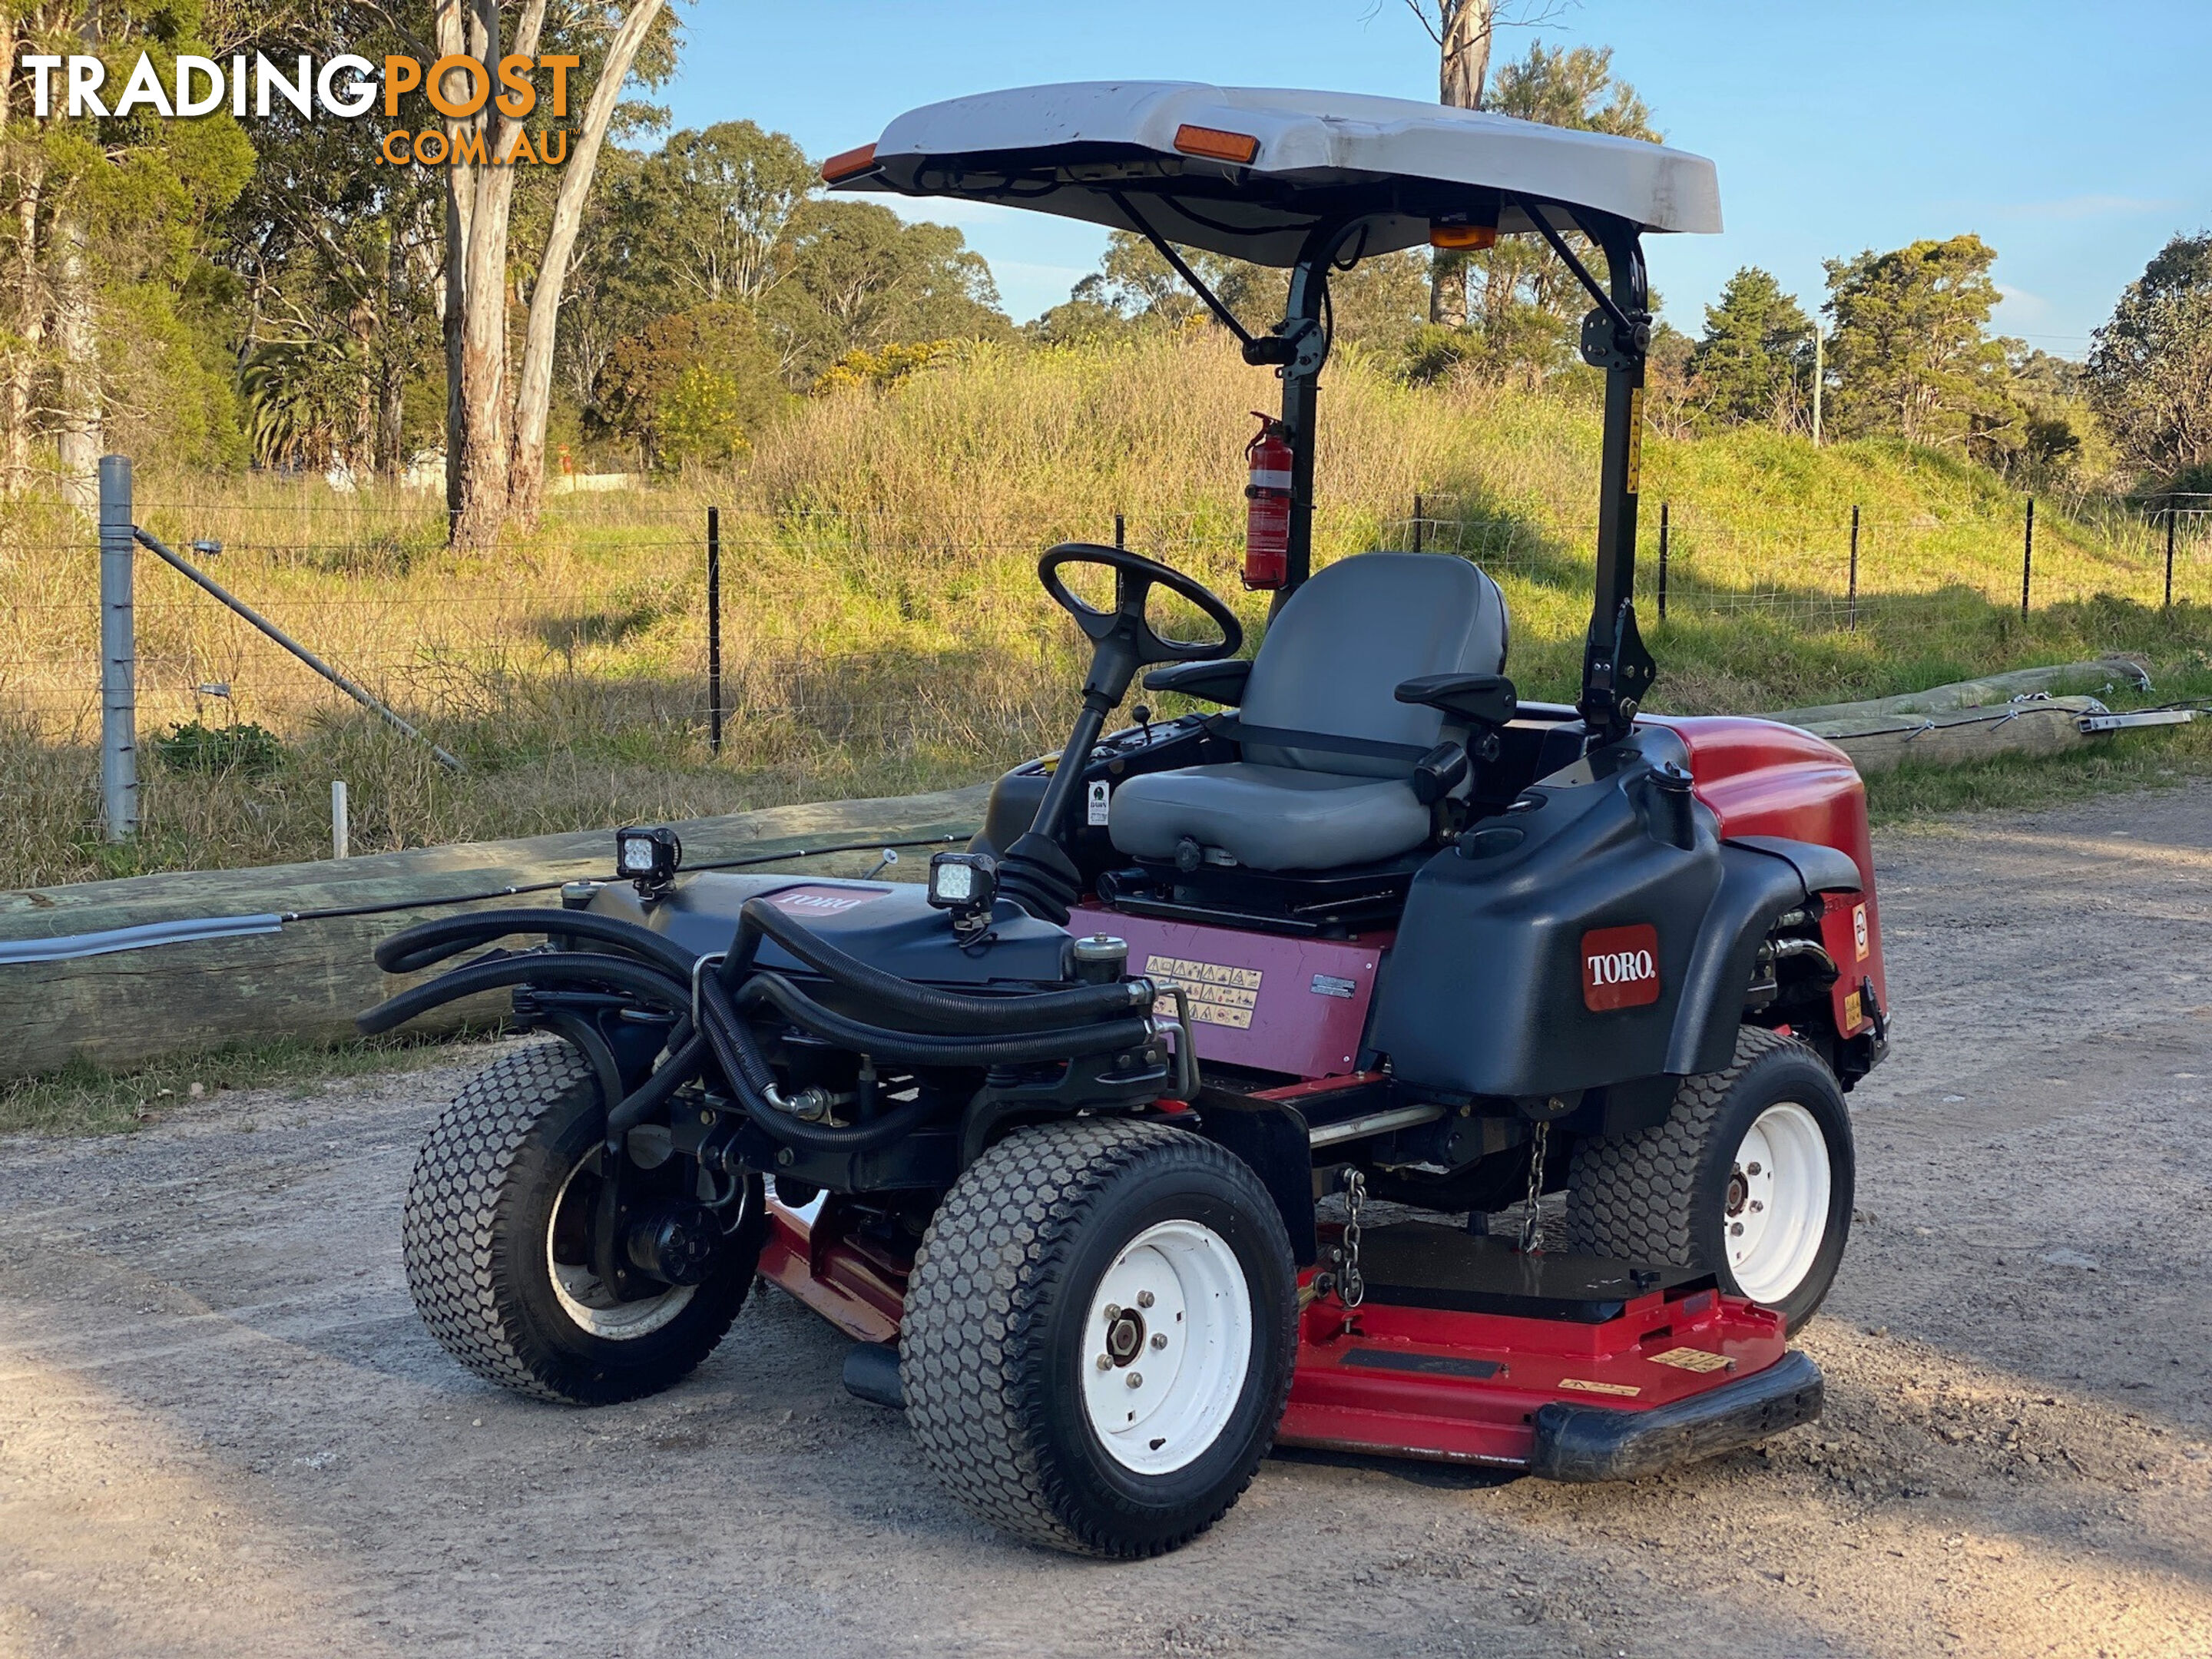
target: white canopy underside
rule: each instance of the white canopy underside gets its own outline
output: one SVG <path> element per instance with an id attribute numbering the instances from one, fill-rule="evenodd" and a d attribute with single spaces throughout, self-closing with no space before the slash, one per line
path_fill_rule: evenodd
<path id="1" fill-rule="evenodd" d="M 1123 228 L 1140 228 L 1114 198 L 1120 192 L 1168 240 L 1264 264 L 1294 264 L 1310 227 L 1324 219 L 1358 218 L 1366 230 L 1364 254 L 1426 243 L 1431 218 L 1495 214 L 1500 231 L 1532 230 L 1532 210 L 1567 230 L 1566 207 L 1594 210 L 1648 231 L 1718 232 L 1721 218 L 1715 168 L 1708 159 L 1655 144 L 1409 100 L 1341 93 L 1232 88 L 1170 82 L 1092 82 L 1006 89 L 929 105 L 896 118 L 876 144 L 872 168 L 837 181 L 839 187 L 999 202 Z M 1241 166 L 1177 152 L 1176 134 L 1186 125 L 1257 139 L 1252 162 Z"/>

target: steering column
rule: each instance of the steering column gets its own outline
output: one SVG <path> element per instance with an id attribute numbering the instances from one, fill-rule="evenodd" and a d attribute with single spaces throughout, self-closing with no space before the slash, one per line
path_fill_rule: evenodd
<path id="1" fill-rule="evenodd" d="M 1232 657 L 1243 647 L 1243 628 L 1226 604 L 1204 586 L 1164 564 L 1126 550 L 1091 544 L 1063 543 L 1049 550 L 1039 562 L 1039 578 L 1048 595 L 1070 613 L 1095 648 L 1083 689 L 1082 707 L 1028 830 L 1008 848 L 1000 860 L 1000 890 L 1035 916 L 1063 926 L 1081 891 L 1081 875 L 1062 845 L 1060 836 L 1107 715 L 1121 702 L 1138 672 L 1152 665 Z M 1219 639 L 1196 642 L 1164 639 L 1152 628 L 1146 614 L 1149 595 L 1157 585 L 1192 604 L 1221 630 Z M 1098 610 L 1072 593 L 1059 573 L 1070 563 L 1101 565 L 1115 572 L 1115 605 L 1111 610 Z"/>

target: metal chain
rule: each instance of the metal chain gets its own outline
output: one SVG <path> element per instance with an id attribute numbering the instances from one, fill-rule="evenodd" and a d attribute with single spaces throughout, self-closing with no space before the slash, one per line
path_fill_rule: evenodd
<path id="1" fill-rule="evenodd" d="M 1531 1139 L 1526 1205 L 1518 1241 L 1519 1252 L 1525 1255 L 1540 1253 L 1540 1206 L 1548 1138 L 1549 1122 L 1536 1123 Z"/>
<path id="2" fill-rule="evenodd" d="M 1361 1235 L 1361 1208 L 1367 1193 L 1364 1173 L 1355 1168 L 1346 1175 L 1346 1219 L 1342 1238 L 1342 1258 L 1339 1278 L 1340 1299 L 1347 1312 L 1358 1307 L 1364 1299 L 1364 1282 L 1359 1262 Z"/>

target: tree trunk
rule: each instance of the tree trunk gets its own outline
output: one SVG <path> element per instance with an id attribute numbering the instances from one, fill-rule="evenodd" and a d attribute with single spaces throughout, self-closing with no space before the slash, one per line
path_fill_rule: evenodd
<path id="1" fill-rule="evenodd" d="M 1439 14 L 1440 58 L 1439 101 L 1447 106 L 1472 110 L 1481 108 L 1498 0 L 1441 0 Z M 1468 261 L 1465 252 L 1440 250 L 1432 255 L 1431 322 L 1443 326 L 1463 327 L 1468 322 L 1467 286 Z"/>
<path id="2" fill-rule="evenodd" d="M 483 548 L 495 541 L 503 515 L 508 453 L 505 365 L 506 259 L 513 170 L 471 161 L 447 166 L 449 222 L 457 222 L 460 240 L 449 252 L 448 284 L 459 283 L 458 315 L 447 319 L 449 400 L 458 388 L 459 445 L 448 444 L 449 541 L 459 548 Z M 441 52 L 464 51 L 481 63 L 495 62 L 500 55 L 497 0 L 441 0 L 438 15 Z M 480 149 L 487 135 L 489 100 L 475 116 L 447 121 L 447 141 L 457 150 L 464 142 Z M 472 88 L 468 76 L 456 70 L 446 78 L 447 97 L 463 100 Z M 448 38 L 466 40 L 463 47 L 447 46 Z"/>
<path id="3" fill-rule="evenodd" d="M 382 302 L 382 325 L 372 346 L 376 367 L 376 404 L 372 461 L 377 478 L 388 484 L 398 483 L 404 471 L 404 379 L 403 314 L 406 301 L 404 246 L 397 228 L 386 248 Z"/>
<path id="4" fill-rule="evenodd" d="M 88 512 L 98 504 L 97 469 L 102 445 L 98 325 L 86 253 L 88 233 L 77 210 L 72 205 L 58 211 L 55 222 L 56 270 L 55 338 L 61 356 L 57 446 L 62 493 L 70 504 Z"/>
<path id="5" fill-rule="evenodd" d="M 1431 289 L 1429 319 L 1432 325 L 1451 327 L 1465 327 L 1468 321 L 1468 285 L 1469 260 L 1465 251 L 1437 249 L 1431 253 Z"/>
<path id="6" fill-rule="evenodd" d="M 470 437 L 462 380 L 462 321 L 465 311 L 466 258 L 471 231 L 471 194 L 461 188 L 460 168 L 448 167 L 445 185 L 444 264 L 441 315 L 446 365 L 447 401 L 445 470 L 450 541 L 454 536 L 462 512 L 465 458 Z M 464 53 L 468 43 L 467 21 L 460 0 L 440 0 L 436 17 L 437 49 L 441 57 Z M 462 124 L 447 123 L 449 143 Z"/>
<path id="7" fill-rule="evenodd" d="M 1475 111 L 1482 106 L 1498 0 L 1444 0 L 1442 14 L 1439 102 L 1449 106 Z"/>
<path id="8" fill-rule="evenodd" d="M 43 169 L 33 161 L 27 163 L 16 209 L 18 246 L 16 311 L 19 340 L 9 353 L 0 421 L 4 421 L 6 490 L 11 495 L 22 491 L 30 483 L 32 468 L 34 380 L 47 327 L 47 296 L 39 255 L 38 216 L 44 181 Z"/>
<path id="9" fill-rule="evenodd" d="M 560 184 L 548 240 L 530 303 L 526 343 L 517 390 L 514 456 L 509 475 L 509 512 L 526 531 L 534 531 L 543 499 L 545 433 L 549 414 L 558 314 L 580 225 L 603 143 L 634 59 L 665 0 L 635 0 L 611 44 Z"/>

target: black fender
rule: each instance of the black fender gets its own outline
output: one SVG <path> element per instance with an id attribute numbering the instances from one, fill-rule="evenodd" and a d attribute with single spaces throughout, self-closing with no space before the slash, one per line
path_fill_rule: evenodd
<path id="1" fill-rule="evenodd" d="M 1368 1041 L 1405 1085 L 1510 1103 L 1531 1116 L 1564 1120 L 1592 1105 L 1607 1133 L 1671 1096 L 1663 1079 L 1724 1069 L 1731 1060 L 1759 945 L 1783 914 L 1805 904 L 1814 891 L 1862 885 L 1853 860 L 1835 848 L 1773 838 L 1723 841 L 1717 816 L 1690 794 L 1679 744 L 1669 733 L 1638 732 L 1526 789 L 1508 812 L 1473 827 L 1417 873 L 1376 993 Z"/>
<path id="2" fill-rule="evenodd" d="M 1302 1268 L 1313 1264 L 1318 1258 L 1310 1130 L 1303 1115 L 1291 1106 L 1208 1087 L 1199 1091 L 1194 1132 L 1222 1146 L 1250 1167 L 1275 1201 L 1288 1235 L 1297 1264 Z"/>
<path id="3" fill-rule="evenodd" d="M 1797 871 L 1808 896 L 1828 891 L 1861 891 L 1864 883 L 1855 860 L 1841 849 L 1832 846 L 1771 836 L 1730 837 L 1729 846 L 1754 849 L 1786 860 Z"/>
<path id="4" fill-rule="evenodd" d="M 1528 1103 L 1573 1102 L 1587 1091 L 1666 1072 L 1687 988 L 1721 971 L 1696 961 L 1726 869 L 1717 816 L 1691 795 L 1672 733 L 1644 732 L 1525 790 L 1510 811 L 1474 826 L 1417 872 L 1376 991 L 1368 1041 L 1409 1086 Z M 1613 996 L 1586 977 L 1584 951 L 1636 949 L 1644 983 Z M 1747 858 L 1796 879 L 1785 861 L 1745 853 Z"/>
<path id="5" fill-rule="evenodd" d="M 1683 980 L 1664 1071 L 1676 1077 L 1722 1071 L 1730 1064 L 1758 951 L 1778 917 L 1806 902 L 1811 895 L 1805 871 L 1834 876 L 1833 861 L 1849 872 L 1849 886 L 1856 890 L 1860 879 L 1850 857 L 1833 848 L 1763 837 L 1727 841 L 1721 848 L 1722 878 L 1705 914 Z"/>

